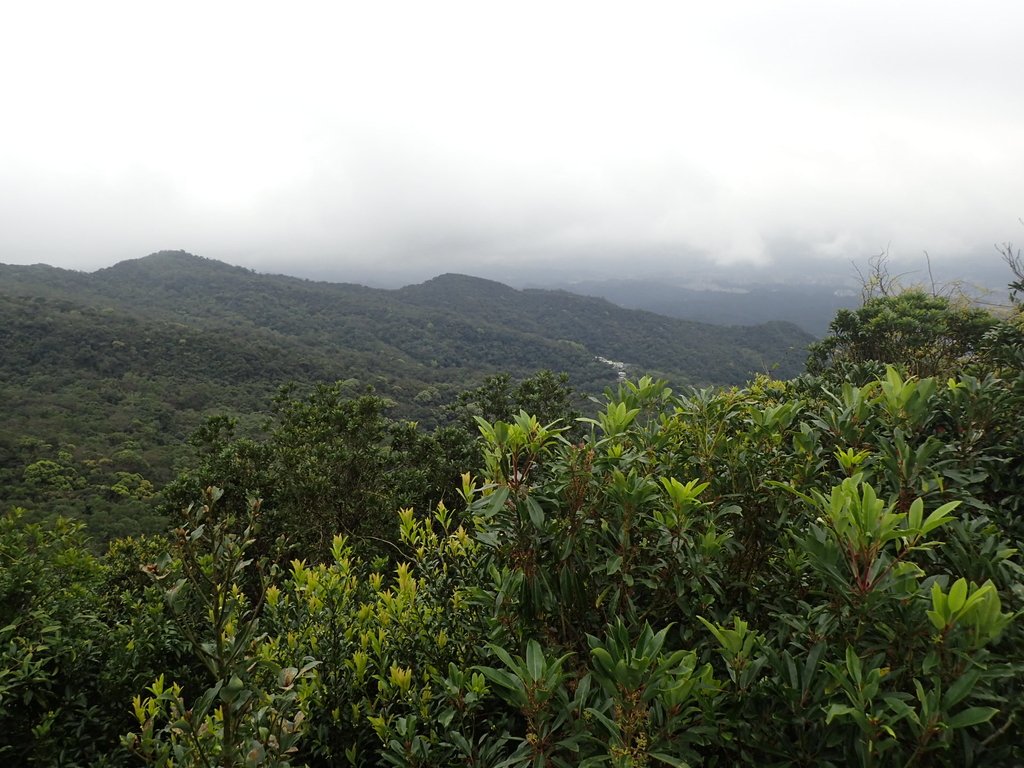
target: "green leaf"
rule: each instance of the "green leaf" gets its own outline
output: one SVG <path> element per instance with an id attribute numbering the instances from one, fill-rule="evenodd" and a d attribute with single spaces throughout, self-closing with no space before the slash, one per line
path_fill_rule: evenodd
<path id="1" fill-rule="evenodd" d="M 615 664 L 608 651 L 602 647 L 596 647 L 591 650 L 591 654 L 599 668 L 599 671 L 604 673 L 604 677 L 610 677 L 614 672 Z"/>
<path id="2" fill-rule="evenodd" d="M 956 614 L 964 605 L 966 601 L 968 588 L 966 579 L 960 578 L 955 582 L 950 590 L 948 597 L 948 603 L 950 614 Z"/>
<path id="3" fill-rule="evenodd" d="M 957 714 L 950 719 L 949 724 L 950 728 L 965 728 L 987 722 L 1000 710 L 989 707 L 971 707 Z"/>
<path id="4" fill-rule="evenodd" d="M 862 682 L 862 664 L 853 647 L 848 645 L 846 649 L 846 666 L 852 679 L 859 687 Z"/>
<path id="5" fill-rule="evenodd" d="M 546 665 L 543 651 L 539 643 L 535 640 L 530 640 L 527 646 L 526 653 L 526 667 L 531 680 L 535 682 L 541 680 L 544 676 Z"/>
<path id="6" fill-rule="evenodd" d="M 525 502 L 530 519 L 534 526 L 539 529 L 543 528 L 545 517 L 544 511 L 536 500 L 530 497 L 526 497 Z"/>
<path id="7" fill-rule="evenodd" d="M 660 752 L 649 752 L 648 756 L 675 768 L 689 768 L 689 764 L 683 760 Z"/>
<path id="8" fill-rule="evenodd" d="M 220 691 L 220 696 L 223 701 L 230 704 L 240 697 L 245 690 L 245 683 L 236 675 L 232 675 L 229 681 Z"/>
<path id="9" fill-rule="evenodd" d="M 518 664 L 514 661 L 509 653 L 503 647 L 493 644 L 488 644 L 488 648 L 510 669 L 514 672 L 518 674 L 519 670 Z"/>
<path id="10" fill-rule="evenodd" d="M 950 616 L 950 612 L 948 606 L 948 599 L 937 581 L 932 583 L 931 594 L 931 598 L 933 610 L 926 612 L 929 618 L 937 629 L 943 630 L 948 623 Z"/>
<path id="11" fill-rule="evenodd" d="M 908 528 L 913 531 L 920 531 L 922 526 L 923 516 L 923 500 L 917 497 L 912 503 L 908 511 Z"/>
<path id="12" fill-rule="evenodd" d="M 830 724 L 835 717 L 841 717 L 859 711 L 848 705 L 838 704 L 832 704 L 827 713 L 826 720 L 826 724 Z"/>
<path id="13" fill-rule="evenodd" d="M 605 714 L 594 708 L 587 708 L 586 712 L 601 723 L 605 727 L 609 734 L 617 737 L 619 735 L 620 731 L 619 727 L 609 718 Z"/>
<path id="14" fill-rule="evenodd" d="M 193 708 L 193 716 L 198 720 L 205 718 L 214 700 L 220 692 L 224 681 L 219 681 L 211 688 L 206 691 L 197 701 Z"/>
<path id="15" fill-rule="evenodd" d="M 495 691 L 500 697 L 514 706 L 521 707 L 528 701 L 520 679 L 506 672 L 489 667 L 478 667 L 480 672 L 497 687 Z"/>
<path id="16" fill-rule="evenodd" d="M 485 518 L 490 518 L 497 514 L 504 506 L 509 494 L 509 489 L 506 485 L 496 488 L 490 496 L 486 497 L 487 502 L 480 514 Z"/>
<path id="17" fill-rule="evenodd" d="M 926 534 L 944 524 L 950 521 L 949 515 L 960 503 L 960 501 L 954 501 L 945 504 L 931 513 L 923 522 L 921 528 L 923 534 Z"/>
<path id="18" fill-rule="evenodd" d="M 900 698 L 895 695 L 884 695 L 883 699 L 894 714 L 900 719 L 909 718 L 915 722 L 919 721 L 916 711 Z"/>
<path id="19" fill-rule="evenodd" d="M 943 703 L 944 707 L 949 708 L 953 707 L 965 698 L 971 691 L 980 677 L 980 671 L 976 669 L 971 669 L 966 672 L 950 685 L 943 697 Z"/>

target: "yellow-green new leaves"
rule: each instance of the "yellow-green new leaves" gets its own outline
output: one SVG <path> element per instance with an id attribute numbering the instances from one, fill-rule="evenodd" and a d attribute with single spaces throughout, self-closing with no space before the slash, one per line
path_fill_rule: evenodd
<path id="1" fill-rule="evenodd" d="M 853 475 L 864 461 L 871 455 L 870 451 L 864 450 L 856 451 L 852 448 L 847 448 L 843 450 L 837 448 L 834 453 L 836 458 L 845 472 L 849 475 Z"/>
<path id="2" fill-rule="evenodd" d="M 627 408 L 626 402 L 608 403 L 605 411 L 598 414 L 596 419 L 588 418 L 581 418 L 577 421 L 591 424 L 598 427 L 607 439 L 618 436 L 625 432 L 641 412 L 640 408 Z"/>
<path id="3" fill-rule="evenodd" d="M 398 665 L 392 664 L 389 671 L 389 679 L 392 685 L 399 689 L 403 695 L 409 692 L 412 680 L 412 669 L 399 667 Z"/>
<path id="4" fill-rule="evenodd" d="M 911 505 L 908 511 L 908 532 L 912 539 L 915 532 L 919 538 L 927 535 L 931 532 L 949 521 L 951 512 L 961 503 L 958 501 L 950 502 L 939 507 L 923 519 L 923 499 L 917 498 Z"/>
<path id="5" fill-rule="evenodd" d="M 877 496 L 875 489 L 858 473 L 832 488 L 828 496 L 812 489 L 810 495 L 794 490 L 791 486 L 775 483 L 771 485 L 789 490 L 809 504 L 818 515 L 810 535 L 804 539 L 804 549 L 810 554 L 812 563 L 833 580 L 849 578 L 854 591 L 864 594 L 871 592 L 886 578 L 892 576 L 902 580 L 920 572 L 915 565 L 903 559 L 910 551 L 931 547 L 934 543 L 924 541 L 928 535 L 951 520 L 951 514 L 961 502 L 956 501 L 945 504 L 925 516 L 923 499 L 918 498 L 910 503 L 905 512 L 900 511 L 900 502 L 887 503 Z M 848 572 L 842 577 L 832 563 L 831 553 L 838 550 Z"/>
<path id="6" fill-rule="evenodd" d="M 925 378 L 918 380 L 911 378 L 904 380 L 893 366 L 886 366 L 886 378 L 880 382 L 882 405 L 894 420 L 909 422 L 921 422 L 931 411 L 930 401 L 936 390 L 936 382 L 934 378 Z"/>
<path id="7" fill-rule="evenodd" d="M 193 505 L 186 514 L 187 527 L 178 530 L 181 577 L 166 600 L 176 610 L 179 628 L 188 639 L 193 652 L 210 673 L 209 685 L 199 697 L 187 701 L 178 685 L 166 688 L 162 674 L 150 689 L 152 696 L 133 702 L 141 732 L 126 737 L 124 746 L 155 765 L 208 766 L 216 764 L 228 768 L 256 765 L 286 768 L 304 730 L 303 696 L 319 663 L 310 657 L 302 657 L 301 667 L 288 664 L 300 656 L 291 648 L 283 648 L 280 640 L 261 633 L 261 605 L 276 611 L 284 599 L 279 588 L 268 597 L 267 564 L 247 556 L 255 540 L 260 503 L 252 500 L 240 534 L 233 515 L 216 515 L 213 504 L 222 496 L 219 489 L 209 488 L 203 506 Z M 309 590 L 309 606 L 312 611 L 317 574 L 298 561 L 292 564 L 295 580 Z M 256 583 L 264 590 L 251 602 L 242 587 Z M 202 612 L 207 623 L 191 619 Z"/>
<path id="8" fill-rule="evenodd" d="M 862 476 L 854 475 L 833 488 L 829 496 L 814 492 L 818 508 L 826 514 L 825 521 L 845 546 L 850 550 L 863 553 L 876 552 L 890 542 L 901 540 L 913 545 L 929 533 L 947 522 L 950 514 L 961 502 L 950 502 L 935 510 L 924 519 L 923 512 L 923 501 L 919 498 L 913 501 L 906 513 L 898 512 L 896 503 L 887 504 L 877 497 L 875 490 L 870 484 L 862 482 Z"/>
<path id="9" fill-rule="evenodd" d="M 525 481 L 533 464 L 556 443 L 565 442 L 561 435 L 567 428 L 556 426 L 557 422 L 544 425 L 522 410 L 510 423 L 499 421 L 491 423 L 479 416 L 474 417 L 483 440 L 483 450 L 487 479 L 495 483 L 517 487 Z"/>
<path id="10" fill-rule="evenodd" d="M 695 479 L 684 484 L 674 478 L 661 477 L 660 481 L 672 502 L 674 509 L 680 513 L 684 513 L 700 504 L 698 498 L 703 491 L 707 489 L 709 483 L 705 482 L 702 483 Z"/>
<path id="11" fill-rule="evenodd" d="M 927 616 L 935 628 L 944 634 L 957 624 L 969 629 L 979 647 L 998 637 L 1013 616 L 1008 613 L 1002 613 L 999 594 L 990 580 L 979 586 L 973 583 L 969 585 L 966 579 L 960 577 L 950 588 L 948 592 L 944 592 L 938 582 L 933 583 L 931 593 L 932 610 L 927 611 Z"/>
<path id="12" fill-rule="evenodd" d="M 715 624 L 698 615 L 698 620 L 712 633 L 721 646 L 720 652 L 727 665 L 728 674 L 732 680 L 741 690 L 747 688 L 755 681 L 766 661 L 761 649 L 764 639 L 762 635 L 750 630 L 748 624 L 737 616 L 733 617 L 733 628 Z"/>

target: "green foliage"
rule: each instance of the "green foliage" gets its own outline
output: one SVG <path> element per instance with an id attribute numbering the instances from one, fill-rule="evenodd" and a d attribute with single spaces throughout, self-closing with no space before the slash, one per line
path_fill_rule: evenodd
<path id="1" fill-rule="evenodd" d="M 653 762 L 673 766 L 687 765 L 683 760 L 699 757 L 692 745 L 706 743 L 707 728 L 701 726 L 714 685 L 710 665 L 698 666 L 695 652 L 679 650 L 668 653 L 664 652 L 669 626 L 656 633 L 645 623 L 635 644 L 626 625 L 620 620 L 609 628 L 604 642 L 593 636 L 588 637 L 593 665 L 593 676 L 604 695 L 604 701 L 587 711 L 605 731 L 595 733 L 608 752 L 588 761 L 595 764 L 604 762 L 606 756 L 611 765 L 624 768 Z"/>
<path id="2" fill-rule="evenodd" d="M 1011 704 L 1021 681 L 1004 656 L 996 663 L 990 648 L 1021 643 L 1003 603 L 1022 605 L 1012 530 L 994 526 L 986 483 L 1014 476 L 1006 444 L 951 439 L 969 434 L 979 414 L 965 401 L 991 397 L 1006 385 L 964 378 L 941 389 L 933 379 L 904 379 L 892 368 L 883 379 L 834 391 L 809 379 L 789 386 L 760 381 L 747 390 L 703 392 L 677 398 L 652 381 L 624 386 L 589 423 L 595 434 L 580 447 L 547 440 L 525 449 L 507 424 L 481 428 L 489 458 L 483 484 L 469 489 L 479 537 L 503 573 L 494 603 L 522 621 L 525 635 L 582 654 L 581 632 L 593 639 L 620 622 L 637 634 L 647 620 L 677 621 L 673 651 L 720 659 L 722 677 L 707 678 L 685 730 L 695 741 L 667 752 L 677 758 L 750 763 L 845 764 L 851 754 L 861 763 L 976 762 L 1014 749 L 1006 738 L 1018 716 Z M 603 738 L 622 750 L 604 758 L 641 764 L 633 736 L 604 724 Z M 564 698 L 561 720 L 553 710 L 542 713 L 565 740 L 573 709 Z M 997 577 L 973 587 L 959 574 L 984 572 L 991 565 Z M 680 471 L 693 471 L 705 481 L 677 479 Z M 602 667 L 626 671 L 629 659 Z M 584 760 L 590 741 L 577 741 Z M 636 722 L 658 722 L 650 712 Z"/>
<path id="3" fill-rule="evenodd" d="M 105 569 L 87 547 L 82 525 L 61 518 L 47 526 L 25 523 L 19 509 L 0 518 L 0 759 L 9 765 L 74 766 L 90 765 L 116 757 L 118 732 L 125 721 L 118 710 L 110 711 L 111 675 L 108 666 L 116 661 L 116 650 L 109 647 L 109 605 L 103 589 Z"/>
<path id="4" fill-rule="evenodd" d="M 521 766 L 551 763 L 562 768 L 574 765 L 578 759 L 580 734 L 573 734 L 573 723 L 579 716 L 586 695 L 570 700 L 567 684 L 572 676 L 563 668 L 569 654 L 556 658 L 548 657 L 537 640 L 529 640 L 523 657 L 513 657 L 501 646 L 491 645 L 490 650 L 503 665 L 502 669 L 486 666 L 480 668 L 485 677 L 494 685 L 496 694 L 521 714 L 525 722 L 525 734 L 516 740 L 519 745 L 508 759 L 508 765 Z M 582 685 L 582 693 L 586 693 L 589 687 Z"/>
<path id="5" fill-rule="evenodd" d="M 220 497 L 220 489 L 209 489 L 203 504 L 191 506 L 186 514 L 186 527 L 178 531 L 178 559 L 167 558 L 149 569 L 156 580 L 169 582 L 164 595 L 195 655 L 209 673 L 210 686 L 189 703 L 180 684 L 166 685 L 163 674 L 147 689 L 148 697 L 136 696 L 132 704 L 140 731 L 125 737 L 125 745 L 155 766 L 289 766 L 303 727 L 304 716 L 299 707 L 299 687 L 317 663 L 304 658 L 298 666 L 283 666 L 266 650 L 265 637 L 259 633 L 259 611 L 268 589 L 266 565 L 249 557 L 258 524 L 259 504 L 253 501 L 239 533 L 232 515 L 219 515 L 213 507 Z"/>
<path id="6" fill-rule="evenodd" d="M 38 526 L 20 526 L 18 510 L 0 519 L 0 627 L 0 731 L 4 734 L 0 752 L 6 761 L 30 763 L 48 758 L 47 737 L 62 725 L 67 727 L 68 713 L 87 709 L 84 690 L 72 700 L 63 700 L 64 687 L 69 684 L 75 659 L 95 657 L 93 642 L 97 637 L 95 602 L 89 599 L 89 583 L 97 577 L 95 564 L 80 548 L 79 529 L 66 522 L 50 532 Z M 75 631 L 64 631 L 74 621 Z"/>
<path id="7" fill-rule="evenodd" d="M 251 497 L 262 498 L 267 510 L 262 521 L 261 545 L 267 553 L 279 536 L 287 540 L 291 552 L 317 562 L 330 558 L 333 535 L 342 532 L 362 542 L 361 546 L 378 549 L 393 538 L 393 511 L 406 505 L 429 509 L 449 493 L 472 449 L 468 438 L 457 430 L 443 428 L 427 434 L 409 422 L 395 421 L 385 416 L 386 400 L 370 394 L 353 395 L 344 383 L 317 386 L 306 397 L 294 397 L 294 388 L 284 388 L 273 402 L 273 420 L 266 425 L 266 439 L 233 439 L 232 423 L 219 417 L 213 419 L 194 436 L 202 457 L 195 468 L 182 474 L 164 493 L 167 514 L 183 507 L 206 486 L 216 484 L 224 490 L 221 506 L 240 515 Z"/>
<path id="8" fill-rule="evenodd" d="M 831 369 L 847 369 L 872 362 L 901 365 L 916 376 L 943 375 L 957 371 L 978 352 L 983 336 L 995 323 L 994 318 L 984 311 L 942 296 L 937 296 L 916 289 L 868 298 L 860 308 L 854 310 L 840 309 L 830 326 L 828 337 L 811 346 L 807 369 L 814 373 L 821 373 Z"/>
<path id="9" fill-rule="evenodd" d="M 265 623 L 273 655 L 312 655 L 320 661 L 307 689 L 308 727 L 304 753 L 313 765 L 378 765 L 380 758 L 393 765 L 470 765 L 498 748 L 508 737 L 495 740 L 495 729 L 487 723 L 486 684 L 483 676 L 470 670 L 482 657 L 488 626 L 476 594 L 488 581 L 479 564 L 478 546 L 442 505 L 429 518 L 417 518 L 411 509 L 401 511 L 399 545 L 404 556 L 391 573 L 355 555 L 346 537 L 334 538 L 331 561 L 310 566 L 298 559 L 292 563 L 289 575 L 267 593 Z"/>
<path id="10" fill-rule="evenodd" d="M 479 387 L 460 393 L 452 410 L 455 416 L 466 423 L 468 427 L 475 429 L 474 417 L 480 417 L 489 422 L 512 420 L 521 410 L 529 413 L 543 423 L 561 422 L 570 426 L 579 416 L 575 395 L 569 384 L 569 377 L 564 372 L 556 375 L 549 371 L 542 371 L 519 382 L 513 387 L 512 378 L 508 373 L 488 377 Z"/>
<path id="11" fill-rule="evenodd" d="M 206 421 L 193 442 L 198 459 L 165 496 L 181 525 L 171 536 L 118 539 L 101 559 L 89 553 L 79 527 L 66 522 L 45 527 L 11 515 L 0 529 L 0 751 L 17 764 L 133 764 L 129 751 L 155 765 L 463 766 L 835 766 L 1014 765 L 1024 759 L 1018 733 L 1024 718 L 1024 569 L 1021 565 L 1022 362 L 1019 332 L 1000 323 L 942 378 L 910 375 L 912 361 L 836 369 L 786 382 L 760 377 L 741 388 L 681 390 L 651 376 L 618 383 L 588 414 L 568 423 L 564 383 L 544 374 L 520 392 L 501 378 L 468 395 L 457 415 L 480 435 L 473 446 L 459 423 L 428 433 L 385 415 L 385 400 L 345 384 L 282 392 L 261 435 L 224 416 Z M 19 445 L 41 487 L 83 476 L 73 443 L 25 441 Z M 111 503 L 148 493 L 145 474 L 122 466 L 104 477 Z M 122 461 L 137 461 L 139 448 L 125 440 Z M 551 406 L 542 416 L 517 406 Z"/>
<path id="12" fill-rule="evenodd" d="M 784 323 L 754 328 L 721 328 L 626 310 L 600 300 L 551 291 L 516 291 L 496 283 L 451 275 L 396 291 L 262 275 L 180 252 L 165 252 L 89 274 L 48 268 L 0 265 L 0 326 L 6 331 L 0 363 L 0 508 L 23 507 L 32 521 L 68 516 L 85 521 L 99 549 L 114 537 L 157 533 L 168 525 L 167 508 L 146 484 L 158 492 L 195 459 L 186 439 L 210 417 L 225 414 L 237 418 L 237 437 L 259 438 L 267 400 L 287 381 L 309 390 L 321 382 L 346 381 L 358 392 L 371 387 L 394 404 L 394 416 L 433 428 L 455 415 L 505 420 L 523 409 L 547 423 L 561 418 L 571 425 L 575 407 L 565 379 L 536 370 L 564 370 L 575 388 L 594 393 L 615 380 L 616 372 L 597 356 L 626 360 L 635 372 L 660 371 L 677 382 L 740 383 L 752 372 L 780 362 L 783 376 L 799 372 L 810 336 Z M 460 420 L 472 435 L 476 427 L 466 417 Z M 476 392 L 457 401 L 465 389 Z"/>

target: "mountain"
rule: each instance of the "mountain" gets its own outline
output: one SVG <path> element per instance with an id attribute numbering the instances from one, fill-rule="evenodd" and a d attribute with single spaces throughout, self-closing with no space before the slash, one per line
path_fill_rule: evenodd
<path id="1" fill-rule="evenodd" d="M 569 283 L 562 286 L 576 293 L 606 298 L 622 307 L 645 310 L 677 318 L 706 323 L 729 325 L 734 324 L 747 325 L 775 321 L 789 322 L 816 336 L 824 336 L 831 321 L 839 309 L 859 306 L 860 296 L 847 285 L 837 284 L 798 283 L 755 285 L 736 285 L 726 284 L 703 287 L 693 287 L 672 282 L 638 279 L 592 280 Z"/>
<path id="2" fill-rule="evenodd" d="M 64 309 L 101 311 L 90 319 L 101 326 L 129 317 L 141 329 L 168 323 L 183 326 L 215 348 L 226 336 L 232 338 L 232 359 L 251 345 L 280 348 L 281 360 L 272 365 L 267 377 L 277 379 L 282 362 L 303 380 L 330 372 L 395 390 L 396 400 L 405 401 L 413 384 L 464 386 L 494 371 L 530 372 L 543 368 L 566 370 L 581 387 L 598 388 L 615 379 L 611 370 L 595 360 L 600 357 L 623 361 L 632 372 L 661 374 L 678 384 L 739 384 L 755 372 L 774 369 L 783 377 L 800 371 L 809 335 L 786 323 L 723 327 L 679 320 L 648 312 L 625 309 L 603 299 L 580 296 L 563 291 L 517 290 L 496 282 L 460 275 L 445 275 L 394 291 L 263 274 L 181 252 L 162 252 L 87 274 L 44 267 L 0 266 L 0 297 L 63 302 Z M 131 350 L 142 351 L 137 333 L 121 341 Z M 211 375 L 219 374 L 222 360 L 210 359 Z M 163 361 L 174 365 L 174 355 L 162 349 Z"/>
<path id="3" fill-rule="evenodd" d="M 595 393 L 616 382 L 618 373 L 608 360 L 623 362 L 630 377 L 648 373 L 669 379 L 675 386 L 741 383 L 754 373 L 771 370 L 785 378 L 801 371 L 810 335 L 787 323 L 721 327 L 679 320 L 561 291 L 516 290 L 499 283 L 461 275 L 443 275 L 396 291 L 262 274 L 182 252 L 161 252 L 90 273 L 39 266 L 0 266 L 0 507 L 31 502 L 83 515 L 135 516 L 144 531 L 146 483 L 158 488 L 173 476 L 189 434 L 209 415 L 225 413 L 240 415 L 242 431 L 258 430 L 273 394 L 286 382 L 350 381 L 354 393 L 368 385 L 395 402 L 394 415 L 428 421 L 456 394 L 501 371 L 522 378 L 542 369 L 567 372 L 575 389 Z M 87 489 L 108 488 L 107 503 L 97 504 Z M 24 490 L 34 483 L 39 487 L 34 495 Z"/>

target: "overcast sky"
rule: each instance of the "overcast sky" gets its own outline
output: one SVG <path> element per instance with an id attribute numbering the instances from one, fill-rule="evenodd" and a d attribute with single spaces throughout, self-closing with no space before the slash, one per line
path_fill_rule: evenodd
<path id="1" fill-rule="evenodd" d="M 708 259 L 742 273 L 767 273 L 799 260 L 805 270 L 849 272 L 849 264 L 889 247 L 893 256 L 956 262 L 967 273 L 982 261 L 999 262 L 992 244 L 1024 235 L 1024 2 L 582 2 L 223 2 L 4 2 L 0 23 L 0 263 L 49 263 L 88 270 L 163 249 L 181 249 L 261 270 L 359 279 L 375 272 L 420 278 L 449 270 L 508 277 L 516 270 L 642 272 L 661 267 L 677 272 Z"/>

